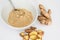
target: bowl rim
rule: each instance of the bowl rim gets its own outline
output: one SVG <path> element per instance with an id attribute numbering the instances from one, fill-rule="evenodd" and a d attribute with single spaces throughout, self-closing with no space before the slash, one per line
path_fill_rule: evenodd
<path id="1" fill-rule="evenodd" d="M 1 18 L 4 22 L 5 23 L 7 24 L 9 28 L 21 30 L 19 29 L 25 29 L 33 25 L 37 19 L 38 15 L 37 7 L 36 9 L 35 6 L 31 3 L 29 1 L 29 5 L 33 7 L 34 7 L 34 8 L 36 12 L 35 20 L 34 18 L 33 21 L 28 25 L 24 27 L 18 28 L 19 27 L 14 27 L 11 25 L 10 25 L 4 21 L 3 17 L 2 16 L 2 10 L 1 13 Z M 2 9 L 3 11 L 4 6 Z"/>

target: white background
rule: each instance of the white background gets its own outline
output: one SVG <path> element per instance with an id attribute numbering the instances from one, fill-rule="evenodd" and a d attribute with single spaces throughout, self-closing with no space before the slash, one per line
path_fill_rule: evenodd
<path id="1" fill-rule="evenodd" d="M 48 26 L 41 25 L 38 21 L 34 22 L 36 23 L 32 25 L 36 27 L 39 29 L 43 30 L 45 33 L 43 39 L 44 40 L 60 40 L 60 7 L 59 9 L 60 5 L 60 1 L 58 0 L 29 0 L 38 10 L 36 11 L 39 11 L 38 6 L 40 4 L 42 4 L 47 8 L 45 9 L 49 9 L 49 7 L 52 11 L 51 18 L 52 16 L 52 24 Z M 5 24 L 7 23 L 4 23 L 1 19 L 1 15 L 0 18 L 0 40 L 22 40 L 22 39 L 19 35 L 20 32 L 24 30 L 15 30 L 11 28 L 10 28 Z M 0 15 L 1 13 L 2 7 L 4 7 L 4 6 L 7 2 L 7 0 L 0 0 Z M 14 0 L 14 1 L 15 1 L 16 0 Z M 27 1 L 28 0 L 26 0 L 26 1 Z"/>

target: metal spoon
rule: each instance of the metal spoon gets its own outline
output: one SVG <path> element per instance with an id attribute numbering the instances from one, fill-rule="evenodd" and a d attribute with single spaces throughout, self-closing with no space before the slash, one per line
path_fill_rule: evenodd
<path id="1" fill-rule="evenodd" d="M 20 10 L 16 9 L 11 0 L 9 0 L 10 3 L 15 11 L 19 11 Z"/>
<path id="2" fill-rule="evenodd" d="M 10 3 L 15 11 L 18 11 L 16 14 L 19 13 L 20 13 L 20 15 L 21 17 L 24 13 L 21 14 L 19 11 L 21 11 L 17 9 L 16 9 L 11 0 L 9 0 Z"/>

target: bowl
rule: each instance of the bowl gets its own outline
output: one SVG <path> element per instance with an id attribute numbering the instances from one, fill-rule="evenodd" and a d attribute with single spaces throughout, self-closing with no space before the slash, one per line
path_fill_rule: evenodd
<path id="1" fill-rule="evenodd" d="M 33 18 L 33 19 L 32 23 L 27 26 L 19 28 L 11 26 L 12 25 L 9 25 L 8 21 L 8 17 L 10 12 L 13 8 L 9 2 L 8 0 L 7 4 L 3 7 L 2 11 L 1 16 L 3 20 L 7 25 L 8 23 L 8 26 L 14 29 L 24 29 L 29 27 L 32 26 L 37 19 L 38 15 L 37 10 L 29 1 L 23 0 L 14 0 L 12 1 L 15 7 L 18 8 L 23 8 L 27 9 L 32 12 Z"/>

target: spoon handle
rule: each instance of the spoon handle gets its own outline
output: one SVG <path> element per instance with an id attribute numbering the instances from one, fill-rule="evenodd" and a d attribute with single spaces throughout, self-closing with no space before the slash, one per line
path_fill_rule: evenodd
<path id="1" fill-rule="evenodd" d="M 9 0 L 9 1 L 12 6 L 14 10 L 15 8 L 15 7 L 12 2 L 13 1 Z"/>

